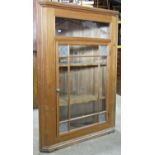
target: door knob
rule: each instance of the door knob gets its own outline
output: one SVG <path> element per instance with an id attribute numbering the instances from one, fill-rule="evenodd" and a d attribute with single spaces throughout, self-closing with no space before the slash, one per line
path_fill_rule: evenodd
<path id="1" fill-rule="evenodd" d="M 56 91 L 58 94 L 60 92 L 60 88 L 57 88 Z"/>

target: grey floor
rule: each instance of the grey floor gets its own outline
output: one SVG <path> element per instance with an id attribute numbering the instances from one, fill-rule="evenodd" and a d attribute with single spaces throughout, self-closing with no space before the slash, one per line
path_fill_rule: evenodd
<path id="1" fill-rule="evenodd" d="M 34 132 L 33 137 L 34 135 L 33 146 L 33 155 L 121 155 L 121 98 L 118 94 L 116 97 L 116 130 L 114 133 L 97 138 L 92 139 L 81 143 L 75 144 L 69 147 L 67 147 L 51 153 L 40 153 L 38 143 L 39 143 L 38 130 L 38 110 L 34 110 L 33 124 L 34 128 Z"/>

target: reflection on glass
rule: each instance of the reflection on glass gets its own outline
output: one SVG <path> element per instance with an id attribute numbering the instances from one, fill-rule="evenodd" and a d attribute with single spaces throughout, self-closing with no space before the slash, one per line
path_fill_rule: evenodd
<path id="1" fill-rule="evenodd" d="M 62 65 L 67 65 L 68 63 L 68 59 L 65 57 L 60 57 L 59 60 L 59 64 Z"/>
<path id="2" fill-rule="evenodd" d="M 77 104 L 75 103 L 71 105 L 71 118 L 73 118 L 86 115 L 94 113 L 98 111 L 98 105 L 96 101 L 87 101 L 89 102 L 85 102 Z M 81 97 L 80 95 L 79 97 Z"/>
<path id="3" fill-rule="evenodd" d="M 102 97 L 106 96 L 106 85 L 107 81 L 105 80 L 107 80 L 106 75 L 107 77 L 107 66 L 100 66 L 100 85 L 101 83 L 100 91 L 101 89 L 100 94 L 101 92 L 100 96 Z"/>
<path id="4" fill-rule="evenodd" d="M 107 58 L 103 56 L 99 58 L 99 63 L 102 67 L 104 64 L 104 67 L 107 63 Z"/>
<path id="5" fill-rule="evenodd" d="M 100 38 L 109 39 L 109 23 L 105 23 L 92 21 L 83 20 L 75 19 L 64 18 L 60 17 L 56 17 L 56 35 L 58 36 L 75 37 L 83 37 L 96 38 Z"/>
<path id="6" fill-rule="evenodd" d="M 74 58 L 70 58 L 70 64 L 73 65 L 98 65 L 99 59 L 98 57 L 72 57 Z"/>
<path id="7" fill-rule="evenodd" d="M 93 67 L 86 68 L 88 67 L 74 68 L 75 67 L 71 68 L 71 84 L 70 82 L 71 88 L 70 93 L 71 93 L 70 97 L 71 111 L 71 117 L 76 117 L 89 114 L 96 112 L 97 112 L 98 108 L 98 91 L 97 82 L 96 82 L 98 78 L 97 71 L 98 68 L 96 67 L 91 68 Z"/>
<path id="8" fill-rule="evenodd" d="M 59 105 L 60 115 L 59 117 L 60 121 L 65 120 L 68 118 L 68 107 L 67 109 L 68 103 L 68 81 L 67 72 L 67 68 L 60 68 L 59 73 L 60 71 L 59 76 L 59 90 L 60 88 L 59 93 Z"/>
<path id="9" fill-rule="evenodd" d="M 106 87 L 107 65 L 106 67 L 107 61 L 107 46 L 89 45 L 63 45 L 59 44 L 58 48 L 59 56 L 58 60 L 59 62 L 59 88 L 58 92 L 59 108 L 59 130 L 60 134 L 77 128 L 84 127 L 88 126 L 94 123 L 104 123 L 106 120 L 106 113 L 101 113 L 106 110 Z"/>
<path id="10" fill-rule="evenodd" d="M 105 56 L 107 56 L 107 51 L 108 53 L 107 46 L 102 46 L 104 45 L 100 46 L 99 45 L 99 49 L 100 55 Z"/>
<path id="11" fill-rule="evenodd" d="M 58 48 L 59 52 L 59 56 L 62 57 L 68 56 L 68 50 L 69 50 L 67 45 L 59 45 L 59 50 Z"/>
<path id="12" fill-rule="evenodd" d="M 101 110 L 99 111 L 106 111 L 106 99 L 104 98 L 105 99 L 101 99 Z"/>
<path id="13" fill-rule="evenodd" d="M 105 113 L 101 113 L 100 115 L 99 113 L 99 122 L 105 122 L 106 120 L 106 114 Z"/>
<path id="14" fill-rule="evenodd" d="M 96 115 L 94 116 L 89 116 L 89 117 L 77 120 L 75 120 L 71 121 L 70 126 L 71 126 L 71 130 L 74 129 L 84 127 L 98 122 L 98 116 Z"/>
<path id="15" fill-rule="evenodd" d="M 70 46 L 70 55 L 73 56 L 91 56 L 98 55 L 98 46 L 92 45 L 87 46 L 81 45 L 74 45 Z"/>
<path id="16" fill-rule="evenodd" d="M 64 123 L 60 123 L 59 126 L 59 131 L 60 133 L 65 132 L 69 131 L 68 130 L 68 123 L 66 122 L 62 122 Z"/>

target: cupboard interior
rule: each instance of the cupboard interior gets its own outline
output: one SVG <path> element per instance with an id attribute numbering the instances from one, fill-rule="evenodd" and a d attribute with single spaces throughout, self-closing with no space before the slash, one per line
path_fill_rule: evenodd
<path id="1" fill-rule="evenodd" d="M 62 44 L 58 44 L 59 72 L 59 117 L 59 134 L 72 131 L 72 130 L 77 129 L 98 123 L 102 123 L 106 122 L 107 118 L 106 103 L 106 86 L 107 64 L 108 46 L 104 45 L 78 45 Z"/>
<path id="2" fill-rule="evenodd" d="M 75 37 L 79 37 L 96 38 L 109 39 L 110 37 L 110 24 L 108 23 L 102 22 L 90 21 L 86 20 L 74 19 L 68 18 L 56 17 L 55 21 L 56 21 L 55 27 L 56 25 L 56 31 L 55 31 L 57 36 Z"/>

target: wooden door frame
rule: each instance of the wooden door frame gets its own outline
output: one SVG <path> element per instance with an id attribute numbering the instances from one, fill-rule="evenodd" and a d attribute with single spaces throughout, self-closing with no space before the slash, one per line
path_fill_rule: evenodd
<path id="1" fill-rule="evenodd" d="M 57 88 L 59 88 L 59 61 L 58 63 L 59 58 L 58 51 L 58 47 L 60 44 L 65 45 L 63 44 L 70 45 L 95 45 L 97 46 L 104 45 L 108 47 L 108 54 L 109 52 L 110 46 L 110 42 L 106 41 L 108 40 L 103 41 L 103 39 L 101 44 L 101 41 L 96 41 L 93 39 L 92 38 L 91 42 L 87 42 L 85 38 L 81 39 L 80 37 L 78 41 L 77 38 L 72 38 L 72 42 L 70 39 L 70 37 L 68 40 L 68 37 L 64 38 L 63 36 L 63 38 L 59 39 L 61 38 L 55 39 L 55 44 L 57 45 L 55 45 L 56 61 L 57 61 L 56 66 L 56 74 Z M 56 113 L 57 117 L 57 136 L 61 138 L 64 135 L 68 135 L 68 133 L 67 133 L 60 135 L 59 134 L 59 126 L 58 128 L 59 124 L 59 98 L 57 93 L 57 115 Z M 99 124 L 104 124 L 103 123 L 98 123 L 100 122 L 93 124 L 87 127 L 83 127 L 85 128 L 88 128 L 93 126 L 97 126 Z M 109 108 L 106 113 L 106 118 L 109 112 Z M 109 53 L 106 59 L 107 59 L 107 62 L 109 58 Z M 108 76 L 108 71 L 106 71 L 106 76 Z M 106 107 L 108 107 L 108 103 L 106 101 Z M 108 61 L 107 65 L 106 67 L 108 68 L 109 63 Z M 108 95 L 106 93 L 106 100 Z M 70 133 L 74 132 L 75 131 L 70 131 Z M 76 130 L 81 130 L 82 128 L 78 129 Z M 108 119 L 106 122 L 108 123 Z M 70 40 L 71 41 L 67 41 L 69 40 Z M 106 80 L 107 82 L 107 77 Z"/>

